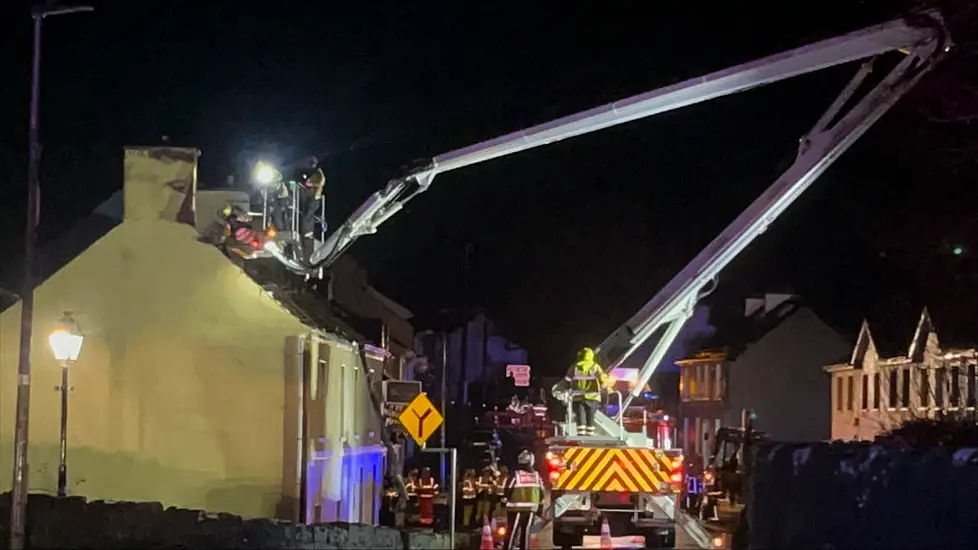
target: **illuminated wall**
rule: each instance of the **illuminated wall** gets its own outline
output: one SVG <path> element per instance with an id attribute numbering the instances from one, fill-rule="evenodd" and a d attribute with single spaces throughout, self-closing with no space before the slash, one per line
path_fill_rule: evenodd
<path id="1" fill-rule="evenodd" d="M 64 309 L 73 312 L 85 334 L 84 350 L 72 369 L 68 447 L 70 493 L 101 499 L 159 501 L 171 505 L 256 516 L 292 517 L 297 511 L 299 485 L 295 427 L 303 344 L 311 332 L 214 248 L 197 242 L 197 233 L 192 224 L 197 152 L 189 149 L 133 148 L 126 154 L 125 221 L 40 285 L 37 290 L 33 345 L 33 382 L 30 436 L 30 490 L 51 493 L 56 488 L 59 427 L 59 369 L 47 347 L 46 336 Z M 0 472 L 11 472 L 20 306 L 16 305 L 0 314 Z M 364 407 L 363 392 L 348 386 L 360 396 L 350 406 Z M 9 489 L 10 475 L 0 475 L 0 490 Z M 355 438 L 344 445 L 360 446 Z"/>

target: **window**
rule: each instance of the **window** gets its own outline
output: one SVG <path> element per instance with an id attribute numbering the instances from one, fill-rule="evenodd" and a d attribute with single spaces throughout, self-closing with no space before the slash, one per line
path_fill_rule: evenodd
<path id="1" fill-rule="evenodd" d="M 847 389 L 846 410 L 851 411 L 853 410 L 854 403 L 854 380 L 855 378 L 852 374 L 847 377 Z"/>
<path id="2" fill-rule="evenodd" d="M 919 390 L 920 407 L 925 408 L 929 407 L 931 403 L 931 395 L 930 372 L 927 368 L 918 370 L 920 379 Z"/>
<path id="3" fill-rule="evenodd" d="M 901 380 L 900 403 L 901 408 L 909 408 L 910 404 L 910 391 L 911 383 L 910 385 L 911 368 L 903 368 L 901 371 Z"/>
<path id="4" fill-rule="evenodd" d="M 966 381 L 967 387 L 967 407 L 976 407 L 976 364 L 970 364 L 967 368 L 967 377 Z"/>
<path id="5" fill-rule="evenodd" d="M 873 409 L 879 409 L 881 405 L 881 376 L 879 373 L 875 373 L 873 381 L 874 382 L 873 391 Z"/>
<path id="6" fill-rule="evenodd" d="M 898 373 L 895 368 L 891 368 L 889 372 L 888 388 L 888 406 L 891 408 L 896 408 L 898 403 Z"/>
<path id="7" fill-rule="evenodd" d="M 716 381 L 715 385 L 716 389 L 716 397 L 719 401 L 724 398 L 723 373 L 723 364 L 719 362 L 716 366 Z"/>
<path id="8" fill-rule="evenodd" d="M 939 368 L 934 371 L 935 378 L 934 385 L 934 403 L 936 407 L 941 408 L 944 406 L 945 380 L 945 369 Z"/>
<path id="9" fill-rule="evenodd" d="M 708 364 L 703 366 L 704 370 L 704 382 L 703 386 L 704 390 L 703 398 L 712 400 L 714 396 L 714 392 L 713 383 L 715 378 L 713 371 L 714 366 Z"/>
<path id="10" fill-rule="evenodd" d="M 868 375 L 863 374 L 861 380 L 861 410 L 868 410 L 869 402 L 869 379 Z"/>
<path id="11" fill-rule="evenodd" d="M 951 376 L 950 385 L 950 392 L 949 407 L 956 407 L 960 406 L 960 368 L 956 367 L 953 367 L 950 372 Z"/>
<path id="12" fill-rule="evenodd" d="M 836 375 L 836 408 L 839 412 L 843 410 L 843 379 L 842 375 Z"/>

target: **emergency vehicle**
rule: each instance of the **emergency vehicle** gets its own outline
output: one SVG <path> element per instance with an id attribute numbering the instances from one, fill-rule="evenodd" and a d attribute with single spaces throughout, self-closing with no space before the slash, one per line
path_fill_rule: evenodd
<path id="1" fill-rule="evenodd" d="M 595 348 L 598 362 L 608 370 L 619 366 L 644 344 L 654 342 L 631 392 L 616 392 L 619 410 L 624 412 L 642 391 L 676 339 L 700 299 L 713 291 L 721 271 L 762 233 L 952 48 L 951 40 L 938 13 L 926 12 L 777 54 L 584 111 L 431 158 L 414 166 L 368 198 L 346 221 L 329 234 L 307 259 L 287 253 L 276 239 L 266 242 L 262 249 L 294 273 L 318 277 L 358 239 L 373 232 L 415 198 L 428 190 L 438 175 L 559 141 L 851 62 L 866 60 L 827 110 L 801 138 L 794 162 L 752 203 L 632 317 Z M 596 436 L 577 436 L 575 426 L 566 426 L 560 435 L 550 440 L 548 464 L 552 464 L 554 540 L 564 547 L 579 544 L 582 533 L 596 531 L 602 517 L 612 514 L 628 528 L 657 535 L 645 544 L 669 545 L 675 541 L 676 495 L 682 482 L 682 458 L 675 449 L 664 448 L 646 434 L 626 431 L 620 411 L 615 418 L 596 412 Z M 565 402 L 569 400 L 566 388 L 554 387 L 554 396 Z"/>

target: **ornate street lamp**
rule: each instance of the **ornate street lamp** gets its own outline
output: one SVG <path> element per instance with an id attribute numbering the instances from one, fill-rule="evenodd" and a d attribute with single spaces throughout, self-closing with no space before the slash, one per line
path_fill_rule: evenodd
<path id="1" fill-rule="evenodd" d="M 62 379 L 60 387 L 61 397 L 60 444 L 60 451 L 58 475 L 58 497 L 67 497 L 67 466 L 66 462 L 67 446 L 67 428 L 69 380 L 68 376 L 69 368 L 77 359 L 83 346 L 84 338 L 70 314 L 66 313 L 59 321 L 58 326 L 49 336 L 49 344 L 56 360 L 60 363 L 62 372 Z"/>

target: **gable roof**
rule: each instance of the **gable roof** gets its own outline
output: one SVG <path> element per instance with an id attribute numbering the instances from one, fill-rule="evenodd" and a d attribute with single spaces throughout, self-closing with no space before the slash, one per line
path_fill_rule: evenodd
<path id="1" fill-rule="evenodd" d="M 865 354 L 869 352 L 871 343 L 878 358 L 883 359 L 905 358 L 915 361 L 920 361 L 929 336 L 934 333 L 943 349 L 954 347 L 974 347 L 974 338 L 961 337 L 970 333 L 966 331 L 956 331 L 953 324 L 945 334 L 934 322 L 929 307 L 922 307 L 916 317 L 914 323 L 910 324 L 910 318 L 905 311 L 900 311 L 895 314 L 876 322 L 864 320 L 860 328 L 849 364 L 861 368 Z"/>

